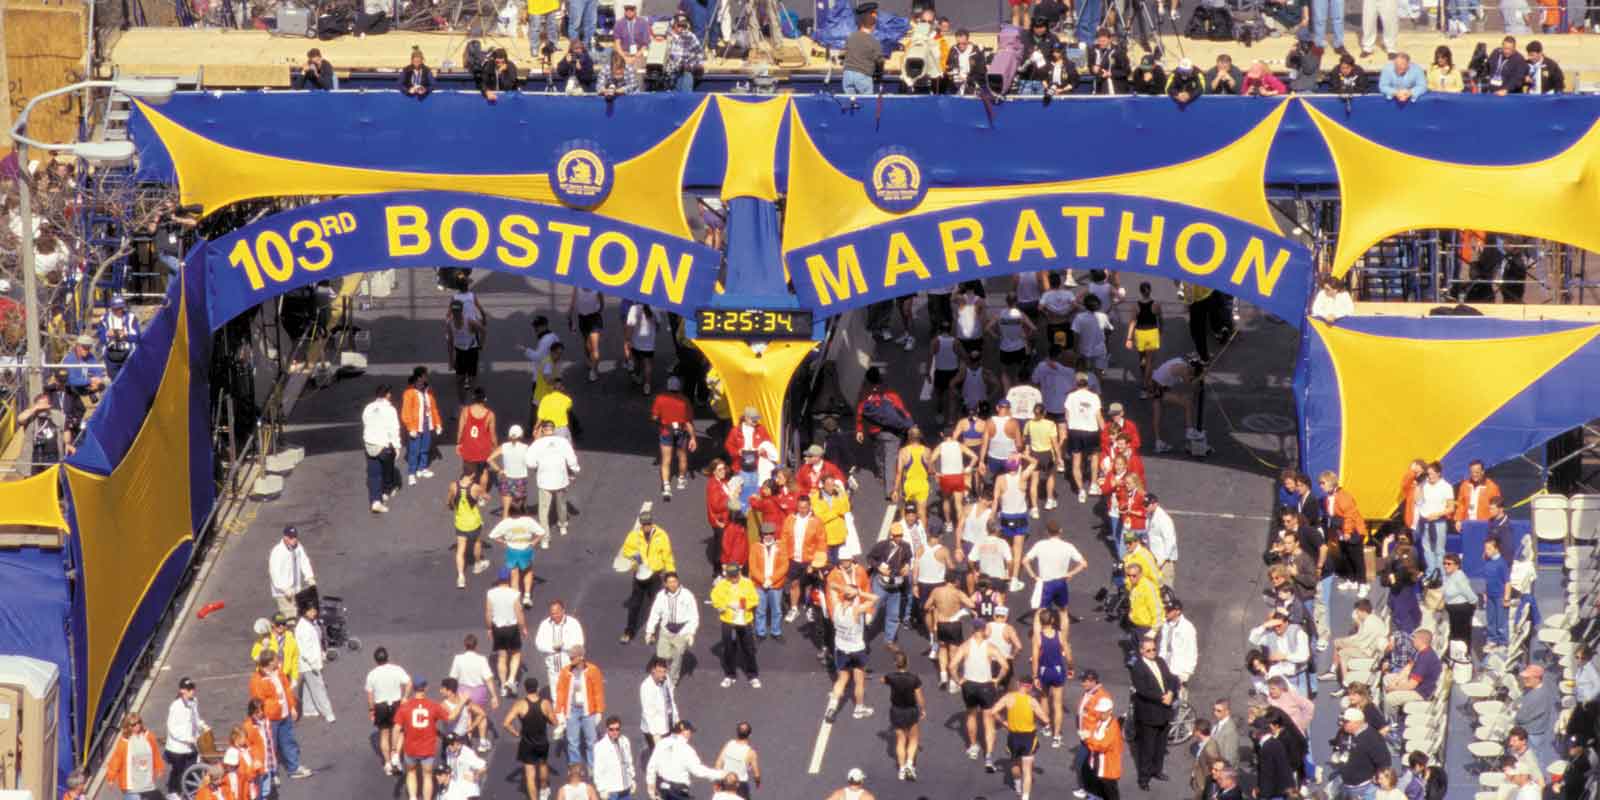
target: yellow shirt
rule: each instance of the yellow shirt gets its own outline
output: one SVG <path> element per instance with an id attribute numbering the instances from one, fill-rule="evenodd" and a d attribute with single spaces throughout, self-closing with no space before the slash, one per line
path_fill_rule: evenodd
<path id="1" fill-rule="evenodd" d="M 573 403 L 571 397 L 560 391 L 552 390 L 539 401 L 536 415 L 539 422 L 549 421 L 559 428 L 568 427 L 570 422 L 569 413 Z"/>
<path id="2" fill-rule="evenodd" d="M 1124 564 L 1136 564 L 1140 566 L 1142 576 L 1150 579 L 1159 587 L 1162 576 L 1156 565 L 1153 554 L 1148 548 L 1142 546 L 1128 551 L 1124 559 Z"/>
<path id="3" fill-rule="evenodd" d="M 1130 593 L 1129 621 L 1135 626 L 1152 629 L 1161 624 L 1164 614 L 1156 581 L 1141 577 L 1138 583 L 1133 586 Z"/>
<path id="4" fill-rule="evenodd" d="M 627 534 L 620 553 L 622 559 L 631 559 L 640 556 L 648 567 L 656 574 L 675 570 L 675 562 L 668 534 L 664 529 L 657 525 L 647 546 L 643 533 L 636 527 Z"/>
<path id="5" fill-rule="evenodd" d="M 257 662 L 263 650 L 278 652 L 280 667 L 291 684 L 298 683 L 299 673 L 298 661 L 299 649 L 292 630 L 286 630 L 282 635 L 283 642 L 281 651 L 275 633 L 271 633 L 256 642 L 251 651 L 251 663 Z"/>
<path id="6" fill-rule="evenodd" d="M 527 7 L 529 15 L 533 16 L 547 14 L 558 10 L 560 5 L 559 0 L 528 0 Z"/>
<path id="7" fill-rule="evenodd" d="M 1007 710 L 1006 726 L 1010 732 L 1015 734 L 1034 733 L 1036 726 L 1036 721 L 1031 696 L 1024 692 L 1017 692 Z"/>
<path id="8" fill-rule="evenodd" d="M 851 510 L 848 494 L 841 492 L 829 498 L 818 492 L 813 492 L 811 496 L 812 511 L 823 524 L 827 546 L 833 547 L 841 545 L 847 537 L 847 527 L 844 516 Z"/>
<path id="9" fill-rule="evenodd" d="M 721 621 L 728 624 L 745 625 L 751 621 L 759 602 L 759 596 L 753 582 L 747 578 L 742 577 L 735 581 L 719 578 L 711 589 L 710 600 L 714 608 L 718 610 Z"/>
<path id="10" fill-rule="evenodd" d="M 1056 423 L 1050 419 L 1030 419 L 1024 427 L 1024 434 L 1030 450 L 1036 453 L 1042 453 L 1053 452 L 1053 439 L 1057 432 Z"/>

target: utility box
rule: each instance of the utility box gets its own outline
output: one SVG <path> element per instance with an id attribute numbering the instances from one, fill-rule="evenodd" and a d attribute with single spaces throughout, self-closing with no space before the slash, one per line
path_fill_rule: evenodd
<path id="1" fill-rule="evenodd" d="M 57 768 L 59 727 L 58 710 L 59 675 L 57 666 L 50 662 L 24 656 L 0 655 L 0 787 L 28 792 L 34 798 L 53 798 L 59 796 L 57 785 Z"/>

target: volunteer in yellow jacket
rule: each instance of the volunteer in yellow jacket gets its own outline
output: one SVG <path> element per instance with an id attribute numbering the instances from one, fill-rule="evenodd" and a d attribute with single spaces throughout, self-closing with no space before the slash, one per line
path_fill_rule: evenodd
<path id="1" fill-rule="evenodd" d="M 840 549 L 846 540 L 848 529 L 846 517 L 851 511 L 850 499 L 843 482 L 834 478 L 825 481 L 818 491 L 814 492 L 811 497 L 812 510 L 823 524 L 829 563 L 837 563 Z"/>
<path id="2" fill-rule="evenodd" d="M 718 611 L 722 625 L 722 643 L 721 664 L 725 675 L 720 686 L 727 688 L 733 685 L 737 676 L 736 667 L 743 667 L 752 689 L 761 687 L 751 626 L 760 599 L 753 580 L 740 574 L 738 564 L 724 564 L 723 574 L 713 585 L 710 595 L 711 604 Z"/>
<path id="3" fill-rule="evenodd" d="M 633 574 L 632 591 L 626 603 L 627 612 L 626 627 L 619 641 L 625 644 L 631 641 L 640 628 L 652 602 L 660 588 L 661 576 L 664 572 L 677 571 L 669 536 L 666 531 L 653 523 L 653 514 L 647 509 L 639 514 L 637 524 L 626 536 L 617 560 L 619 571 L 631 570 Z"/>
<path id="4" fill-rule="evenodd" d="M 297 686 L 299 681 L 299 648 L 293 632 L 289 628 L 290 621 L 284 614 L 275 614 L 269 627 L 264 631 L 261 624 L 266 620 L 258 620 L 254 630 L 260 637 L 252 647 L 250 655 L 252 664 L 258 661 L 262 651 L 278 652 L 285 676 L 290 682 L 291 686 Z"/>
<path id="5" fill-rule="evenodd" d="M 1132 649 L 1129 650 L 1128 663 L 1132 664 L 1140 641 L 1163 623 L 1164 611 L 1157 581 L 1145 574 L 1144 570 L 1139 564 L 1128 564 L 1125 568 L 1125 583 L 1129 596 L 1128 621 L 1132 629 L 1130 633 Z"/>

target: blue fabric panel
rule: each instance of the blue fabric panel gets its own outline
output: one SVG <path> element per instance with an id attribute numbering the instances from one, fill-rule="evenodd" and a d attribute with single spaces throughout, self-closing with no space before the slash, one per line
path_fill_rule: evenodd
<path id="1" fill-rule="evenodd" d="M 99 405 L 90 416 L 77 452 L 67 457 L 66 462 L 75 467 L 100 474 L 108 474 L 121 461 L 140 429 L 166 371 L 166 362 L 174 337 L 178 308 L 179 282 L 173 282 L 169 288 L 165 304 L 146 326 L 135 350 L 116 379 L 104 393 Z"/>
<path id="2" fill-rule="evenodd" d="M 781 234 L 776 204 L 754 198 L 738 197 L 728 201 L 728 236 L 724 293 L 716 298 L 717 305 L 736 308 L 742 303 L 757 303 L 763 308 L 799 307 L 798 301 L 787 290 L 779 245 Z"/>
<path id="3" fill-rule="evenodd" d="M 1331 154 L 1318 131 L 1301 103 L 1291 103 L 1285 113 L 1271 147 L 1267 163 L 1266 183 L 1270 186 L 1291 186 L 1304 187 L 1333 185 L 1336 181 Z"/>
<path id="4" fill-rule="evenodd" d="M 1471 460 L 1480 459 L 1490 466 L 1506 461 L 1594 418 L 1600 406 L 1600 382 L 1594 379 L 1600 372 L 1600 340 L 1592 340 L 1511 399 L 1454 446 L 1441 461 L 1447 476 L 1464 476 Z M 1492 380 L 1492 370 L 1485 379 Z"/>
<path id="5" fill-rule="evenodd" d="M 1355 99 L 1348 114 L 1342 101 L 1331 96 L 1305 99 L 1325 115 L 1367 139 L 1397 151 L 1434 160 L 1481 165 L 1514 165 L 1546 159 L 1570 147 L 1600 119 L 1600 97 L 1572 95 L 1508 99 L 1486 94 L 1429 94 L 1412 103 L 1397 104 L 1374 94 Z M 1493 143 L 1486 147 L 1486 137 Z"/>
<path id="6" fill-rule="evenodd" d="M 1342 411 L 1340 400 L 1340 388 L 1327 348 L 1318 334 L 1308 326 L 1302 333 L 1300 353 L 1294 378 L 1294 390 L 1299 423 L 1301 470 L 1314 479 L 1323 470 L 1339 471 L 1341 455 Z"/>
<path id="7" fill-rule="evenodd" d="M 210 424 L 210 391 L 209 378 L 214 336 L 208 323 L 206 302 L 208 277 L 202 259 L 191 259 L 186 263 L 184 276 L 186 313 L 190 360 L 189 411 L 189 442 L 191 530 L 197 537 L 213 505 L 216 487 Z"/>
<path id="8" fill-rule="evenodd" d="M 71 619 L 71 606 L 61 552 L 26 548 L 0 552 L 0 584 L 6 587 L 4 602 L 0 602 L 0 654 L 26 656 L 54 663 L 59 670 L 57 767 L 58 779 L 62 783 L 75 766 L 74 752 L 78 733 L 73 705 L 80 682 L 76 680 L 67 635 Z"/>

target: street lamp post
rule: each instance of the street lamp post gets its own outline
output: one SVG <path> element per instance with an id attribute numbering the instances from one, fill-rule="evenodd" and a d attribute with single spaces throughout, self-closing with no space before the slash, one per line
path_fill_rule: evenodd
<path id="1" fill-rule="evenodd" d="M 165 102 L 176 90 L 176 82 L 169 79 L 124 79 L 112 80 L 82 81 L 47 92 L 32 99 L 21 111 L 11 132 L 19 165 L 18 185 L 21 226 L 21 265 L 25 298 L 28 401 L 43 391 L 42 373 L 43 355 L 34 244 L 34 220 L 31 208 L 31 190 L 27 168 L 27 150 L 30 146 L 53 152 L 68 152 L 83 159 L 99 163 L 120 163 L 131 159 L 134 153 L 133 143 L 128 141 L 51 144 L 31 139 L 23 133 L 30 113 L 40 103 L 51 98 L 87 89 L 108 88 L 123 94 L 156 103 Z"/>

